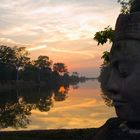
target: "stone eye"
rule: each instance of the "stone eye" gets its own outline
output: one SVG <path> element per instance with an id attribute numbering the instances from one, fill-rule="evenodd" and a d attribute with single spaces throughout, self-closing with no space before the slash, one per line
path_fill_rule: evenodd
<path id="1" fill-rule="evenodd" d="M 121 78 L 126 78 L 129 74 L 128 69 L 126 64 L 122 62 L 117 61 L 113 63 L 113 66 L 116 71 L 117 71 Z"/>
<path id="2" fill-rule="evenodd" d="M 120 72 L 120 76 L 123 78 L 129 77 L 127 76 L 129 75 L 128 72 L 124 71 L 122 72 Z"/>
<path id="3" fill-rule="evenodd" d="M 120 77 L 125 78 L 129 76 L 129 73 L 127 68 L 124 64 L 120 64 L 119 66 L 118 64 L 118 71 L 120 75 Z"/>

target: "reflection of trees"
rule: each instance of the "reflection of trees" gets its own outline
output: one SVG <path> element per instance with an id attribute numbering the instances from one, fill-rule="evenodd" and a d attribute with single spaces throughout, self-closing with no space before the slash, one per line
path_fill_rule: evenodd
<path id="1" fill-rule="evenodd" d="M 110 72 L 109 73 L 110 69 L 109 65 L 103 65 L 101 68 L 100 74 L 99 81 L 101 84 L 101 88 L 103 95 L 102 93 L 102 98 L 103 98 L 107 106 L 112 106 L 111 94 L 107 91 L 107 86 L 109 74 Z"/>
<path id="2" fill-rule="evenodd" d="M 41 112 L 45 111 L 49 111 L 51 108 L 52 106 L 53 108 L 53 99 L 51 98 L 40 98 L 40 99 L 37 105 L 36 104 L 36 108 L 38 108 Z"/>
<path id="3" fill-rule="evenodd" d="M 28 116 L 31 115 L 31 106 L 24 103 L 6 103 L 6 104 L 1 106 L 0 109 L 0 128 L 5 128 L 9 127 L 20 128 L 18 127 L 24 128 L 28 125 L 30 121 Z"/>
<path id="4" fill-rule="evenodd" d="M 54 91 L 54 100 L 57 101 L 64 101 L 68 96 L 69 87 L 61 86 L 59 88 Z"/>
<path id="5" fill-rule="evenodd" d="M 69 86 L 58 86 L 57 88 L 53 89 L 44 89 L 40 87 L 38 91 L 36 88 L 28 91 L 23 89 L 17 90 L 17 89 L 11 93 L 7 93 L 1 94 L 0 103 L 0 129 L 9 127 L 18 128 L 25 128 L 30 122 L 29 116 L 31 115 L 31 110 L 36 109 L 37 109 L 42 112 L 46 112 L 50 110 L 53 106 L 54 105 L 54 101 L 61 101 L 65 100 L 68 96 Z"/>

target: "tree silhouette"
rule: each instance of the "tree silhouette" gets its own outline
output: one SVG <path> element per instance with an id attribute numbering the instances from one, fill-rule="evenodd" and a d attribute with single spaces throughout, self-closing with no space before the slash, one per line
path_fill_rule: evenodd
<path id="1" fill-rule="evenodd" d="M 39 56 L 37 60 L 34 61 L 36 67 L 40 69 L 45 68 L 50 68 L 52 64 L 52 61 L 48 59 L 50 58 L 47 56 Z"/>
<path id="2" fill-rule="evenodd" d="M 39 85 L 37 84 L 41 85 L 46 83 L 50 86 L 56 86 L 60 85 L 64 83 L 68 83 L 72 81 L 72 76 L 69 76 L 68 70 L 67 67 L 64 63 L 55 63 L 53 66 L 53 71 L 52 68 L 52 60 L 50 60 L 48 56 L 40 56 L 35 60 L 30 61 L 30 59 L 28 56 L 29 54 L 25 47 L 10 47 L 1 45 L 0 48 L 0 83 L 4 83 L 4 85 L 7 81 L 9 83 L 14 81 L 18 81 L 17 84 L 18 86 L 21 82 L 26 81 L 34 82 L 34 84 Z M 79 82 L 80 78 L 78 77 L 77 76 L 76 82 Z"/>
<path id="3" fill-rule="evenodd" d="M 130 13 L 131 10 L 130 10 L 132 6 L 132 2 L 135 0 L 118 0 L 118 3 L 120 3 L 122 7 L 121 8 L 121 13 L 126 14 Z"/>
<path id="4" fill-rule="evenodd" d="M 53 71 L 58 73 L 59 74 L 63 74 L 67 72 L 68 72 L 67 67 L 64 63 L 55 63 L 53 66 Z"/>
<path id="5" fill-rule="evenodd" d="M 14 50 L 9 47 L 2 45 L 0 47 L 0 62 L 1 64 L 12 65 L 15 59 Z"/>
<path id="6" fill-rule="evenodd" d="M 21 48 L 15 47 L 13 48 L 15 55 L 15 60 L 13 64 L 15 65 L 17 72 L 16 80 L 19 80 L 19 70 L 24 68 L 26 65 L 27 64 L 30 62 L 30 58 L 26 56 L 28 56 L 29 55 L 28 50 L 27 52 L 25 47 L 19 47 Z"/>
<path id="7" fill-rule="evenodd" d="M 41 73 L 42 69 L 46 69 L 51 71 L 51 69 L 52 61 L 48 59 L 50 58 L 47 56 L 39 56 L 37 60 L 34 61 L 34 65 L 38 68 L 38 80 L 40 83 L 41 79 Z"/>
<path id="8" fill-rule="evenodd" d="M 15 55 L 14 50 L 10 47 L 2 45 L 0 47 L 0 79 L 1 81 L 14 80 L 16 70 L 14 65 L 13 65 L 15 61 Z"/>

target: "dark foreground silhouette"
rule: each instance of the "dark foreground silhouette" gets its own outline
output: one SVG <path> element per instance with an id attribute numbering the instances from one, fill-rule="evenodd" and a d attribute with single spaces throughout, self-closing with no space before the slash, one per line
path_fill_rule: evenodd
<path id="1" fill-rule="evenodd" d="M 128 128 L 126 123 L 117 118 L 110 118 L 105 124 L 99 128 L 72 129 L 46 130 L 40 130 L 22 131 L 11 131 L 0 132 L 0 140 L 139 140 L 140 136 L 140 132 L 135 129 L 133 129 L 133 125 L 130 125 L 129 123 L 129 128 Z"/>
<path id="2" fill-rule="evenodd" d="M 25 131 L 15 131 L 9 132 L 11 131 L 4 132 L 0 132 L 0 140 L 83 140 L 87 139 L 87 136 L 92 135 L 94 135 L 94 132 L 95 134 L 97 129 L 93 128 L 88 128 L 90 129 L 69 129 L 53 130 L 41 130 Z"/>

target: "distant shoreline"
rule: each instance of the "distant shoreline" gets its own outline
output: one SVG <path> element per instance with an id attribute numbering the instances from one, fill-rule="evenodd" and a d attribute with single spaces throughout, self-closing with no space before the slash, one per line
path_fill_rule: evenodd
<path id="1" fill-rule="evenodd" d="M 44 81 L 39 82 L 41 83 L 34 81 L 28 81 L 21 80 L 17 81 L 11 81 L 0 83 L 0 91 L 5 91 L 14 89 L 19 88 L 25 88 L 29 89 L 28 88 L 30 89 L 32 87 L 43 87 L 47 86 L 51 87 L 52 83 L 48 83 Z M 85 78 L 85 81 L 79 81 L 75 83 L 67 82 L 69 83 L 65 82 L 67 83 L 59 83 L 58 85 L 58 83 L 54 83 L 53 87 L 55 84 L 57 85 L 56 86 L 64 85 L 66 84 L 71 85 L 76 84 L 82 82 L 84 82 L 90 80 L 98 80 L 98 76 L 97 78 Z"/>

